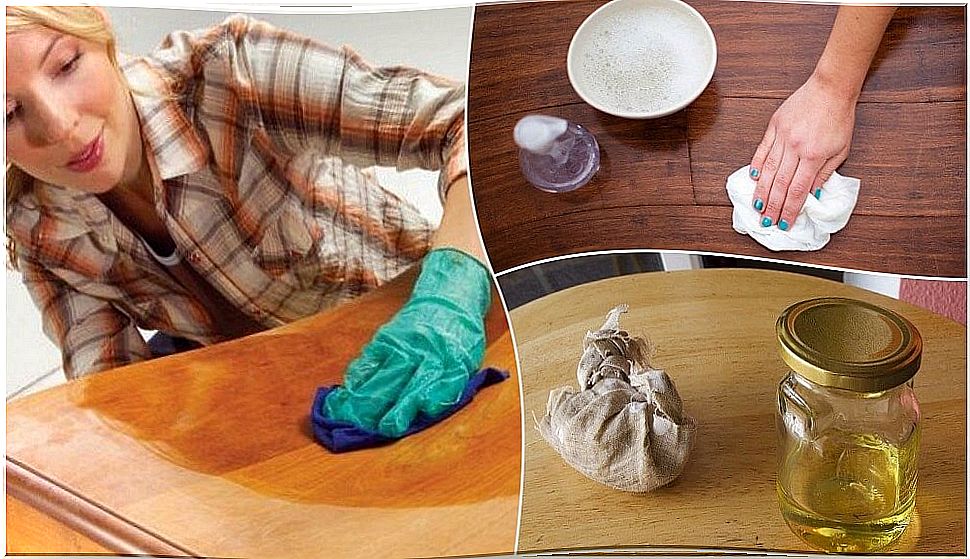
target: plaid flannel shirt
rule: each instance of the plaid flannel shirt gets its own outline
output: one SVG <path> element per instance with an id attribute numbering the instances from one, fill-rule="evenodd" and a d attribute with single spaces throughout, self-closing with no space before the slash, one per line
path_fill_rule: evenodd
<path id="1" fill-rule="evenodd" d="M 420 259 L 428 249 L 433 230 L 412 205 L 380 187 L 369 165 L 440 170 L 440 194 L 466 173 L 464 141 L 464 87 L 451 81 L 406 67 L 372 68 L 348 47 L 335 49 L 243 16 L 233 16 L 211 29 L 170 34 L 154 54 L 126 61 L 122 69 L 131 88 L 149 160 L 162 181 L 155 185 L 156 209 L 184 259 L 231 303 L 267 329 L 318 312 L 384 283 Z M 42 313 L 45 333 L 62 349 L 64 373 L 71 378 L 151 357 L 136 325 L 209 344 L 221 340 L 203 306 L 152 257 L 138 238 L 93 195 L 37 181 L 7 212 L 8 233 L 17 241 L 17 258 L 26 285 Z"/>

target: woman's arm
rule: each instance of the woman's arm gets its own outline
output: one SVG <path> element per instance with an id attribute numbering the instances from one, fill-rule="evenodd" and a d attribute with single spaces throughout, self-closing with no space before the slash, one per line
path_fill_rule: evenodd
<path id="1" fill-rule="evenodd" d="M 853 133 L 856 105 L 870 64 L 896 7 L 841 6 L 825 48 L 811 77 L 779 107 L 770 120 L 764 136 L 751 161 L 751 177 L 758 182 L 752 201 L 753 206 L 763 214 L 762 225 L 766 227 L 775 225 L 786 231 L 794 222 L 808 195 L 822 196 L 821 186 L 847 157 Z"/>
<path id="2" fill-rule="evenodd" d="M 420 273 L 407 303 L 391 320 L 381 327 L 345 372 L 343 385 L 328 396 L 322 410 L 314 410 L 314 417 L 319 413 L 332 420 L 347 422 L 390 437 L 401 437 L 419 414 L 436 418 L 459 400 L 468 380 L 482 363 L 486 344 L 484 318 L 491 304 L 492 279 L 478 234 L 467 180 L 462 178 L 448 191 L 441 225 L 432 242 L 433 248 L 423 260 Z"/>
<path id="3" fill-rule="evenodd" d="M 212 29 L 172 33 L 153 56 L 157 63 L 186 81 L 193 81 L 205 90 L 196 92 L 200 109 L 204 114 L 231 115 L 241 124 L 263 129 L 274 143 L 295 154 L 309 147 L 361 167 L 377 165 L 401 169 L 416 168 L 441 171 L 439 189 L 442 200 L 452 184 L 466 174 L 464 151 L 464 87 L 457 82 L 409 67 L 373 67 L 348 46 L 336 48 L 242 15 L 234 15 Z"/>
<path id="4" fill-rule="evenodd" d="M 846 5 L 839 8 L 830 36 L 813 74 L 814 78 L 841 92 L 848 97 L 857 100 L 860 93 L 871 62 L 877 50 L 887 26 L 897 8 L 890 6 L 860 6 Z"/>
<path id="5" fill-rule="evenodd" d="M 485 254 L 479 235 L 472 203 L 471 192 L 466 177 L 462 176 L 452 187 L 447 194 L 444 205 L 444 211 L 440 225 L 432 240 L 432 248 L 456 248 L 474 257 L 480 262 L 485 263 Z"/>
<path id="6" fill-rule="evenodd" d="M 44 333 L 61 349 L 64 373 L 68 380 L 150 358 L 150 350 L 130 318 L 106 301 L 78 292 L 38 263 L 22 257 L 19 262 L 25 284 L 35 304 L 41 312 Z"/>

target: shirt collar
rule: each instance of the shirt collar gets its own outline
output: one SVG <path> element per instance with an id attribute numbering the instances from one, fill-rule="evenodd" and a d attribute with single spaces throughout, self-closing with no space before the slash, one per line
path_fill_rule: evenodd
<path id="1" fill-rule="evenodd" d="M 178 76 L 154 65 L 145 58 L 130 58 L 121 56 L 122 70 L 132 92 L 133 103 L 141 125 L 141 133 L 147 155 L 153 163 L 160 179 L 164 180 L 199 171 L 205 166 L 209 156 L 208 144 L 204 143 L 179 102 L 183 98 L 179 92 L 182 83 Z M 37 216 L 38 204 L 42 198 L 47 211 L 60 215 L 60 227 L 48 231 L 44 236 L 54 239 L 70 238 L 85 231 L 70 225 L 84 223 L 89 230 L 98 232 L 105 249 L 115 250 L 116 244 L 110 227 L 105 227 L 110 221 L 109 211 L 95 195 L 36 180 L 34 187 L 38 192 L 26 196 L 24 211 L 28 212 L 14 224 L 27 226 L 26 215 Z"/>
<path id="2" fill-rule="evenodd" d="M 144 57 L 131 58 L 122 57 L 122 70 L 131 90 L 131 95 L 141 126 L 141 133 L 148 156 L 153 158 L 160 178 L 164 180 L 196 172 L 204 168 L 209 158 L 209 149 L 190 120 L 181 104 L 185 97 L 185 81 L 182 76 L 167 70 L 157 63 Z"/>

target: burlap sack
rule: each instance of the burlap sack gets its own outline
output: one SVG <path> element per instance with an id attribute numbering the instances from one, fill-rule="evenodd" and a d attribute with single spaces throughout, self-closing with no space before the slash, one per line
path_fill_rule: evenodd
<path id="1" fill-rule="evenodd" d="M 696 426 L 693 419 L 683 413 L 683 405 L 670 377 L 661 370 L 652 369 L 649 362 L 650 348 L 646 341 L 619 329 L 619 315 L 627 310 L 627 304 L 612 309 L 600 330 L 586 333 L 583 352 L 577 371 L 580 390 L 567 386 L 552 390 L 549 396 L 546 415 L 536 424 L 541 435 L 572 467 L 593 480 L 623 491 L 647 492 L 671 482 L 681 473 L 690 451 Z"/>

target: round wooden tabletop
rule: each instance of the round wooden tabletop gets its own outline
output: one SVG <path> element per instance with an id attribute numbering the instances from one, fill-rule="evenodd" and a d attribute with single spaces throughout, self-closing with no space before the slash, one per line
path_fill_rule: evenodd
<path id="1" fill-rule="evenodd" d="M 340 382 L 347 363 L 406 299 L 416 274 L 410 272 L 386 286 L 345 305 L 274 330 L 199 350 L 99 373 L 7 404 L 6 475 L 9 508 L 18 514 L 7 517 L 8 551 L 57 553 L 87 551 L 226 557 L 329 557 L 461 555 L 508 553 L 514 548 L 521 476 L 521 417 L 514 354 L 506 320 L 497 295 L 487 321 L 489 341 L 484 364 L 510 370 L 512 378 L 480 392 L 468 406 L 442 423 L 388 446 L 334 455 L 313 440 L 308 417 L 316 387 Z M 54 521 L 41 525 L 55 528 L 38 534 L 36 528 L 45 516 Z"/>
<path id="2" fill-rule="evenodd" d="M 781 311 L 793 302 L 817 296 L 845 296 L 873 302 L 901 313 L 915 324 L 924 338 L 923 364 L 914 381 L 924 417 L 915 521 L 891 551 L 965 553 L 966 449 L 966 327 L 897 300 L 827 280 L 796 274 L 769 271 L 720 269 L 638 274 L 588 283 L 543 297 L 510 312 L 519 355 L 524 396 L 526 461 L 519 551 L 607 548 L 633 546 L 810 551 L 786 526 L 775 499 L 775 426 L 776 386 L 788 370 L 776 350 L 774 324 Z M 648 494 L 626 494 L 592 482 L 566 464 L 531 426 L 533 416 L 542 417 L 550 389 L 574 383 L 585 331 L 598 329 L 612 306 L 627 302 L 631 311 L 621 317 L 621 326 L 633 334 L 646 335 L 656 348 L 654 366 L 664 369 L 673 379 L 689 413 L 699 424 L 693 451 L 682 475 L 670 485 Z"/>

